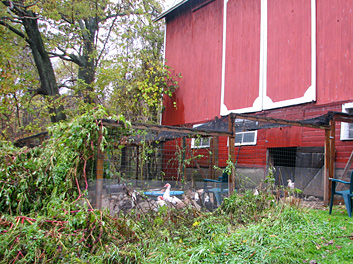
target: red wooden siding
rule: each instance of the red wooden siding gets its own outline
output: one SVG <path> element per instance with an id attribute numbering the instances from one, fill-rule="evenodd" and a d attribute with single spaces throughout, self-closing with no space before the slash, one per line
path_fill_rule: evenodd
<path id="1" fill-rule="evenodd" d="M 324 1 L 317 1 L 317 87 L 318 103 L 321 104 L 343 100 L 353 99 L 353 29 L 353 0 L 338 0 L 332 1 L 326 0 Z"/>
<path id="2" fill-rule="evenodd" d="M 311 0 L 298 0 L 294 1 L 272 0 L 268 0 L 268 5 L 267 62 L 267 96 L 274 102 L 276 102 L 303 97 L 308 88 L 311 86 Z"/>
<path id="3" fill-rule="evenodd" d="M 211 119 L 219 115 L 220 101 L 221 73 L 222 37 L 223 2 L 219 0 L 210 3 L 196 11 L 192 11 L 192 6 L 187 6 L 185 12 L 179 16 L 167 21 L 166 52 L 166 63 L 178 73 L 181 73 L 182 77 L 179 82 L 180 87 L 175 93 L 176 109 L 173 105 L 173 100 L 166 100 L 166 110 L 163 115 L 163 125 L 175 125 L 194 122 Z"/>
<path id="4" fill-rule="evenodd" d="M 227 5 L 227 21 L 226 52 L 225 91 L 224 90 L 225 97 L 224 102 L 228 109 L 235 109 L 251 107 L 259 94 L 259 83 L 260 43 L 260 0 L 230 0 Z"/>
<path id="5" fill-rule="evenodd" d="M 167 16 L 166 55 L 167 64 L 184 77 L 179 81 L 180 86 L 172 99 L 166 101 L 166 110 L 163 114 L 163 125 L 178 125 L 188 123 L 197 123 L 212 119 L 220 114 L 220 101 L 222 82 L 223 0 L 216 0 L 193 12 L 193 2 L 203 2 L 190 0 L 176 11 Z M 342 103 L 353 102 L 353 13 L 353 0 L 316 0 L 316 102 L 263 111 L 260 113 L 269 117 L 293 120 L 301 120 L 316 117 L 331 111 L 341 111 Z M 312 83 L 312 68 L 311 0 L 267 0 L 267 50 L 266 95 L 274 102 L 278 102 L 302 97 Z M 250 107 L 259 96 L 261 0 L 227 0 L 226 56 L 225 63 L 224 102 L 229 111 Z M 266 164 L 266 153 L 268 148 L 291 147 L 323 147 L 325 138 L 323 129 L 291 128 L 261 130 L 258 133 L 256 146 L 241 146 L 237 166 L 260 166 Z M 336 168 L 343 168 L 353 149 L 353 141 L 340 141 L 340 123 L 336 123 Z M 228 157 L 226 138 L 219 139 L 219 156 Z M 226 157 L 219 160 L 221 166 L 225 165 Z M 239 149 L 235 147 L 236 158 Z M 175 100 L 176 108 L 172 105 Z"/>

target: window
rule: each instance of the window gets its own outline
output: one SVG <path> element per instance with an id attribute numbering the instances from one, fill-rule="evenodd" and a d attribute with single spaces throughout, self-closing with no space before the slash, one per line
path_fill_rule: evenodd
<path id="1" fill-rule="evenodd" d="M 257 139 L 257 130 L 253 131 L 243 131 L 245 127 L 255 127 L 257 126 L 257 122 L 248 120 L 240 119 L 236 119 L 235 122 L 235 130 L 240 132 L 236 132 L 235 139 L 235 146 L 246 145 L 256 145 Z"/>
<path id="2" fill-rule="evenodd" d="M 245 132 L 237 132 L 235 138 L 235 144 L 236 146 L 243 145 L 256 145 L 257 135 L 257 131 L 247 131 Z"/>
<path id="3" fill-rule="evenodd" d="M 191 148 L 209 148 L 210 146 L 210 137 L 206 138 L 198 137 L 200 138 L 192 138 L 191 144 Z M 200 126 L 203 124 L 197 124 L 192 127 L 195 128 Z"/>
<path id="4" fill-rule="evenodd" d="M 343 140 L 353 140 L 353 123 L 349 123 L 343 122 L 341 124 L 341 132 L 340 139 Z M 347 103 L 342 105 L 342 112 L 350 114 L 353 114 L 353 103 Z"/>
<path id="5" fill-rule="evenodd" d="M 209 148 L 210 146 L 210 138 L 192 138 L 191 144 L 191 148 Z"/>

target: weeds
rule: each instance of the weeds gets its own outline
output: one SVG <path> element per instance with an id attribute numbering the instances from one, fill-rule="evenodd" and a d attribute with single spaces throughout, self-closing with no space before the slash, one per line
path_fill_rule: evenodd
<path id="1" fill-rule="evenodd" d="M 0 160 L 1 164 L 0 171 L 0 263 L 311 263 L 352 263 L 351 249 L 353 236 L 353 220 L 344 215 L 336 214 L 329 216 L 326 211 L 306 210 L 294 204 L 278 203 L 273 193 L 274 188 L 270 173 L 268 179 L 268 186 L 256 196 L 249 191 L 242 194 L 236 193 L 230 197 L 213 213 L 200 213 L 190 206 L 180 210 L 174 208 L 162 207 L 157 211 L 146 212 L 138 208 L 134 211 L 112 217 L 108 211 L 94 210 L 85 198 L 87 182 L 89 177 L 88 172 L 92 168 L 95 150 L 104 148 L 106 131 L 94 121 L 105 116 L 103 109 L 82 116 L 68 124 L 59 124 L 52 132 L 52 136 L 43 149 L 16 149 L 10 144 L 1 142 Z"/>

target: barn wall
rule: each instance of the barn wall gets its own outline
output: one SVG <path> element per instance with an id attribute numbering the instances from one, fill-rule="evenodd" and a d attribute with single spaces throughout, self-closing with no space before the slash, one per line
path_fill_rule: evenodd
<path id="1" fill-rule="evenodd" d="M 275 103 L 302 97 L 310 85 L 316 85 L 316 100 L 308 103 L 255 112 L 253 106 L 257 98 L 262 96 L 260 86 L 260 64 L 261 0 L 228 0 L 227 5 L 227 21 L 224 84 L 224 103 L 228 110 L 250 109 L 246 113 L 262 114 L 269 117 L 293 120 L 300 120 L 317 117 L 331 111 L 342 111 L 342 103 L 353 102 L 353 64 L 353 44 L 352 17 L 353 0 L 340 0 L 334 1 L 326 0 L 316 1 L 316 48 L 316 69 L 314 82 L 312 72 L 312 17 L 311 0 L 286 1 L 282 0 L 267 0 L 267 49 L 266 87 L 264 100 L 269 99 Z M 223 0 L 215 0 L 195 11 L 195 6 L 206 0 L 192 1 L 167 16 L 166 51 L 167 64 L 183 76 L 179 83 L 180 87 L 175 93 L 173 99 L 166 99 L 166 110 L 163 114 L 163 125 L 176 125 L 206 121 L 220 115 L 222 83 Z M 268 148 L 302 147 L 307 148 L 324 146 L 325 135 L 323 130 L 308 128 L 287 128 L 264 130 L 258 132 L 256 146 L 235 147 L 237 166 L 247 172 L 265 167 L 268 161 Z M 353 141 L 340 141 L 341 123 L 336 123 L 336 169 L 343 169 L 353 149 Z M 219 153 L 225 157 L 227 152 L 227 138 L 219 138 Z M 225 164 L 225 159 L 219 159 L 221 166 Z"/>
<path id="2" fill-rule="evenodd" d="M 228 1 L 227 8 L 227 32 L 225 68 L 225 80 L 224 103 L 228 109 L 235 109 L 251 107 L 259 95 L 259 85 L 260 47 L 260 0 L 240 0 L 238 1 Z"/>
<path id="3" fill-rule="evenodd" d="M 222 86 L 223 0 L 211 1 L 200 9 L 194 7 L 205 1 L 199 1 L 190 1 L 181 8 L 167 16 L 166 53 L 167 64 L 184 77 L 179 81 L 180 86 L 172 99 L 166 99 L 166 110 L 163 115 L 163 124 L 174 125 L 199 122 L 212 119 L 220 114 L 220 100 Z M 265 104 L 271 100 L 275 103 L 302 97 L 312 83 L 311 35 L 312 17 L 311 0 L 286 1 L 280 0 L 267 0 L 267 60 Z M 353 90 L 351 86 L 353 82 L 352 49 L 353 33 L 351 29 L 353 20 L 352 12 L 353 0 L 343 0 L 333 1 L 316 1 L 316 105 L 323 105 L 333 102 L 345 101 L 353 98 Z M 229 109 L 250 109 L 260 95 L 259 89 L 261 0 L 229 0 L 227 6 L 227 18 L 224 95 L 224 104 Z M 175 108 L 173 102 L 177 103 Z"/>
<path id="4" fill-rule="evenodd" d="M 172 99 L 167 99 L 165 103 L 166 110 L 163 114 L 163 125 L 176 125 L 186 123 L 194 123 L 203 120 L 209 120 L 219 115 L 220 92 L 221 80 L 221 64 L 222 42 L 223 1 L 217 0 L 206 5 L 199 9 L 195 9 L 195 5 L 187 5 L 182 13 L 175 16 L 167 20 L 166 53 L 166 60 L 168 65 L 177 73 L 181 73 L 182 77 L 179 81 L 180 88 L 176 91 Z"/>
<path id="5" fill-rule="evenodd" d="M 268 8 L 267 59 L 267 91 L 266 95 L 274 102 L 276 102 L 303 97 L 308 88 L 311 86 L 311 13 L 310 0 L 283 1 L 284 0 L 268 0 Z"/>
<path id="6" fill-rule="evenodd" d="M 322 104 L 344 100 L 353 99 L 353 91 L 352 87 L 353 83 L 353 63 L 353 33 L 352 29 L 353 17 L 352 13 L 353 5 L 353 0 L 338 0 L 334 1 L 327 0 L 323 1 L 317 1 L 317 94 L 318 98 L 317 103 Z"/>

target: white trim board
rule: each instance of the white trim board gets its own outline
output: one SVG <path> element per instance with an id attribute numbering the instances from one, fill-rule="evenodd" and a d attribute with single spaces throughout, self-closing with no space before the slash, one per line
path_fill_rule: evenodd
<path id="1" fill-rule="evenodd" d="M 268 22 L 268 0 L 261 0 L 261 9 L 260 42 L 260 62 L 259 85 L 259 92 L 258 96 L 251 107 L 229 110 L 224 102 L 225 92 L 225 80 L 226 48 L 227 18 L 227 5 L 228 1 L 235 1 L 233 0 L 224 0 L 223 31 L 222 67 L 221 94 L 220 115 L 226 115 L 230 113 L 242 113 L 253 112 L 283 107 L 293 105 L 316 101 L 316 0 L 311 0 L 311 84 L 307 89 L 305 93 L 302 97 L 277 102 L 273 102 L 271 98 L 267 96 L 267 34 L 268 30 L 267 26 Z"/>

